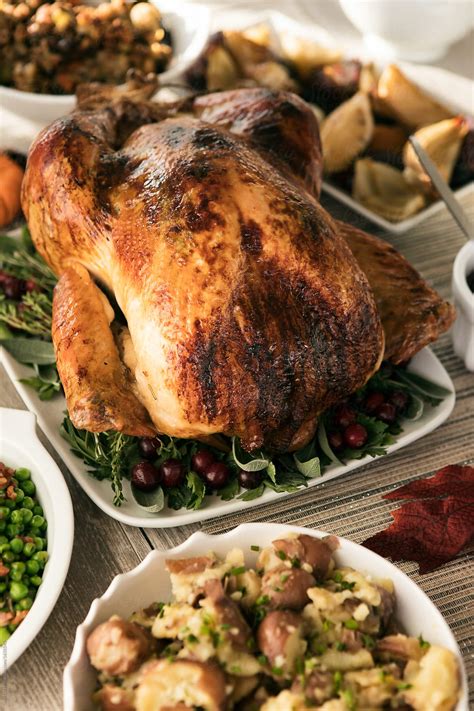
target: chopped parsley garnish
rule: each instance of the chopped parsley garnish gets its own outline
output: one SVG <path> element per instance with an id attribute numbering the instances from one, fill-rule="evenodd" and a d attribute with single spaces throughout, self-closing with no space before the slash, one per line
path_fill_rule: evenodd
<path id="1" fill-rule="evenodd" d="M 240 567 L 236 567 L 232 568 L 229 572 L 229 575 L 237 576 L 242 574 L 246 572 L 246 570 L 245 566 L 238 566 Z"/>
<path id="2" fill-rule="evenodd" d="M 429 642 L 423 639 L 422 635 L 420 634 L 418 638 L 418 640 L 419 644 L 422 649 L 427 649 L 431 646 Z"/>
<path id="3" fill-rule="evenodd" d="M 346 628 L 352 630 L 356 630 L 360 627 L 359 626 L 358 622 L 354 619 L 351 619 L 347 620 L 343 623 Z"/>

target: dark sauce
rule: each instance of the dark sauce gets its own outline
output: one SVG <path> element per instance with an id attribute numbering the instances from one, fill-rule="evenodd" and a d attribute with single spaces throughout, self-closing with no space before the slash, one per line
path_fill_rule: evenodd
<path id="1" fill-rule="evenodd" d="M 468 286 L 471 292 L 474 293 L 474 271 L 472 271 L 467 275 L 466 279 Z"/>

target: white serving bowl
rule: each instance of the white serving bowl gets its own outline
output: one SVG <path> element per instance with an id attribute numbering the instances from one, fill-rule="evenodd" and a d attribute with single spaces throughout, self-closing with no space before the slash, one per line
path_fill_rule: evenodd
<path id="1" fill-rule="evenodd" d="M 0 408 L 0 461 L 13 468 L 25 467 L 30 469 L 37 491 L 37 495 L 48 523 L 47 536 L 47 550 L 50 555 L 43 574 L 43 581 L 39 589 L 33 605 L 27 616 L 0 650 L 0 675 L 4 673 L 23 653 L 39 632 L 51 613 L 63 587 L 70 563 L 73 543 L 74 520 L 72 505 L 68 489 L 59 468 L 39 440 L 35 430 L 36 418 L 31 412 Z"/>
<path id="2" fill-rule="evenodd" d="M 376 56 L 391 59 L 404 59 L 412 61 L 432 62 L 446 55 L 450 45 L 465 36 L 473 27 L 473 8 L 471 0 L 386 0 L 339 0 L 342 8 L 347 17 L 363 33 L 365 43 Z"/>
<path id="3" fill-rule="evenodd" d="M 169 575 L 165 570 L 165 559 L 201 555 L 210 550 L 224 556 L 231 548 L 239 547 L 244 550 L 246 563 L 254 564 L 256 556 L 250 549 L 252 545 L 267 546 L 274 540 L 291 532 L 304 533 L 318 537 L 328 535 L 321 531 L 288 525 L 252 523 L 242 525 L 224 534 L 213 536 L 199 532 L 194 534 L 183 544 L 170 550 L 150 552 L 141 564 L 129 572 L 116 576 L 102 597 L 94 601 L 85 620 L 77 629 L 75 642 L 71 657 L 64 671 L 64 708 L 68 711 L 91 711 L 91 697 L 96 687 L 97 674 L 89 662 L 86 650 L 86 639 L 94 628 L 114 614 L 127 618 L 132 612 L 147 606 L 155 600 L 170 600 L 171 590 Z M 462 696 L 455 711 L 467 711 L 467 685 L 459 649 L 452 633 L 438 610 L 421 589 L 395 566 L 371 551 L 344 538 L 340 538 L 340 547 L 336 556 L 339 564 L 350 566 L 379 578 L 391 578 L 395 585 L 397 600 L 397 617 L 402 623 L 407 633 L 417 636 L 421 634 L 430 642 L 439 644 L 452 650 L 459 659 L 462 676 Z"/>
<path id="4" fill-rule="evenodd" d="M 163 16 L 163 24 L 171 34 L 173 42 L 173 55 L 167 70 L 159 75 L 162 83 L 174 81 L 197 57 L 205 46 L 209 35 L 210 13 L 206 7 L 186 2 L 175 2 L 171 0 L 152 0 Z M 42 126 L 47 124 L 71 111 L 75 105 L 75 95 L 59 95 L 43 94 L 21 91 L 8 87 L 0 86 L 0 113 L 2 109 Z"/>
<path id="5" fill-rule="evenodd" d="M 452 289 L 455 304 L 457 311 L 457 318 L 452 329 L 452 336 L 454 351 L 464 362 L 467 369 L 474 372 L 474 294 L 470 289 L 467 282 L 467 276 L 474 271 L 474 240 L 465 244 L 456 257 L 453 268 Z"/>

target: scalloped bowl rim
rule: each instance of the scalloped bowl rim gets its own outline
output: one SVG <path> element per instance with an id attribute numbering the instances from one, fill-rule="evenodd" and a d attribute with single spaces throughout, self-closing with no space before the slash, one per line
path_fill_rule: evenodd
<path id="1" fill-rule="evenodd" d="M 112 613 L 106 610 L 123 591 L 132 589 L 141 577 L 153 570 L 163 572 L 165 559 L 189 555 L 195 555 L 211 550 L 221 554 L 233 547 L 242 547 L 247 560 L 256 555 L 249 551 L 251 543 L 257 541 L 262 548 L 277 537 L 290 533 L 305 533 L 319 538 L 329 534 L 322 531 L 288 524 L 262 523 L 245 523 L 223 534 L 210 535 L 200 531 L 194 533 L 180 545 L 169 549 L 151 551 L 141 563 L 128 572 L 117 575 L 102 596 L 94 600 L 84 621 L 77 627 L 74 646 L 63 676 L 64 706 L 69 711 L 84 711 L 85 707 L 78 704 L 78 689 L 89 698 L 94 689 L 86 690 L 80 672 L 81 665 L 92 675 L 92 669 L 88 663 L 86 653 L 86 640 L 89 632 Z M 454 636 L 439 610 L 417 584 L 392 563 L 366 548 L 338 535 L 341 547 L 336 555 L 347 565 L 352 564 L 358 569 L 380 578 L 389 577 L 394 581 L 398 606 L 407 607 L 420 623 L 416 631 L 429 641 L 436 634 L 439 642 L 454 652 L 459 660 L 461 675 L 461 697 L 454 711 L 468 711 L 466 676 L 462 656 Z M 169 588 L 169 581 L 164 582 L 157 576 L 157 589 L 161 585 Z M 150 591 L 149 599 L 154 598 L 154 592 Z M 433 633 L 427 632 L 428 625 L 433 629 Z M 128 615 L 135 610 L 130 609 Z"/>
<path id="2" fill-rule="evenodd" d="M 36 432 L 36 416 L 31 412 L 0 407 L 0 459 L 5 458 L 8 465 L 17 467 L 26 466 L 32 470 L 32 479 L 36 485 L 39 500 L 45 511 L 48 526 L 47 549 L 50 555 L 44 572 L 43 579 L 32 608 L 25 619 L 0 650 L 0 658 L 6 652 L 0 664 L 0 676 L 18 659 L 38 634 L 50 615 L 62 590 L 68 571 L 72 552 L 74 533 L 74 518 L 72 504 L 67 485 L 59 468 L 38 438 Z M 5 455 L 2 450 L 14 452 L 13 458 L 19 457 L 19 461 L 10 461 L 13 455 Z"/>

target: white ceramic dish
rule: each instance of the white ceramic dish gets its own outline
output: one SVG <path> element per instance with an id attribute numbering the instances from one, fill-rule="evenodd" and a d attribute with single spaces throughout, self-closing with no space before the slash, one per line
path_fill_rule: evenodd
<path id="1" fill-rule="evenodd" d="M 411 0 L 405 3 L 398 0 L 338 0 L 345 14 L 364 36 L 364 41 L 371 50 L 381 53 L 389 59 L 402 58 L 414 61 L 434 62 L 444 56 L 452 44 L 466 35 L 471 29 L 474 17 L 470 0 L 456 0 L 456 12 L 453 12 L 453 4 L 451 0 Z M 423 39 L 421 42 L 418 34 L 413 28 L 423 27 Z"/>
<path id="2" fill-rule="evenodd" d="M 472 115 L 473 109 L 472 98 L 474 94 L 474 81 L 437 67 L 412 64 L 407 62 L 396 62 L 406 76 L 424 90 L 424 91 L 456 114 Z M 323 181 L 323 190 L 367 219 L 394 234 L 401 234 L 411 229 L 444 208 L 444 204 L 440 199 L 413 216 L 397 223 L 388 221 L 365 207 L 346 192 L 327 181 Z M 333 37 L 316 25 L 300 23 L 278 12 L 272 12 L 262 18 L 273 26 L 277 34 L 288 33 L 294 36 L 309 39 L 327 47 L 338 48 L 337 39 Z M 474 194 L 474 181 L 454 192 L 457 198 L 461 199 L 468 195 Z M 370 54 L 361 58 L 375 63 L 381 68 L 379 57 Z"/>
<path id="3" fill-rule="evenodd" d="M 96 686 L 96 673 L 88 662 L 85 645 L 88 634 L 99 624 L 115 614 L 127 617 L 134 611 L 147 606 L 153 601 L 171 599 L 169 577 L 164 568 L 165 559 L 201 555 L 211 549 L 221 556 L 235 546 L 244 550 L 247 563 L 254 563 L 256 555 L 249 548 L 257 542 L 262 547 L 269 545 L 272 541 L 291 532 L 308 534 L 318 537 L 327 535 L 320 531 L 287 525 L 250 523 L 242 525 L 225 534 L 212 536 L 196 532 L 182 545 L 167 551 L 152 551 L 141 564 L 129 572 L 115 577 L 103 596 L 94 601 L 85 620 L 77 629 L 75 642 L 71 657 L 64 671 L 64 708 L 68 711 L 89 711 L 91 707 L 91 696 Z M 378 578 L 390 578 L 394 582 L 397 599 L 397 616 L 408 633 L 414 636 L 422 635 L 424 639 L 448 648 L 458 656 L 462 673 L 462 695 L 455 711 L 467 711 L 467 685 L 460 652 L 454 637 L 440 612 L 420 588 L 395 566 L 371 551 L 344 538 L 339 538 L 341 546 L 336 555 L 339 564 L 350 566 Z"/>
<path id="4" fill-rule="evenodd" d="M 470 291 L 467 281 L 467 276 L 474 271 L 474 241 L 471 240 L 465 244 L 456 257 L 453 268 L 452 290 L 457 311 L 457 318 L 453 326 L 452 333 L 453 346 L 456 354 L 463 359 L 467 369 L 474 372 L 474 293 Z"/>
<path id="5" fill-rule="evenodd" d="M 278 493 L 268 490 L 258 499 L 246 502 L 236 499 L 226 502 L 215 496 L 207 497 L 203 508 L 196 511 L 165 509 L 158 514 L 150 514 L 145 512 L 136 505 L 131 494 L 129 482 L 124 482 L 124 493 L 127 499 L 120 508 L 113 506 L 110 481 L 98 481 L 87 474 L 87 467 L 71 452 L 68 443 L 60 436 L 59 429 L 66 407 L 64 397 L 58 397 L 49 402 L 41 402 L 34 391 L 18 381 L 31 375 L 31 369 L 17 363 L 4 349 L 0 349 L 0 357 L 15 387 L 29 409 L 37 415 L 40 426 L 79 484 L 88 495 L 106 514 L 128 525 L 153 528 L 170 527 L 187 524 L 227 514 L 274 501 L 284 496 L 294 496 L 298 494 Z M 399 435 L 396 442 L 387 449 L 389 454 L 408 445 L 438 427 L 451 413 L 455 400 L 454 387 L 448 374 L 440 362 L 430 349 L 426 348 L 415 356 L 410 365 L 411 370 L 451 390 L 451 394 L 435 408 L 427 407 L 421 419 L 414 422 L 406 422 L 403 434 Z M 372 457 L 368 456 L 360 460 L 354 460 L 346 465 L 332 465 L 321 478 L 309 480 L 308 485 L 311 487 L 344 475 L 373 461 Z"/>
<path id="6" fill-rule="evenodd" d="M 55 605 L 61 591 L 68 571 L 73 545 L 74 518 L 69 492 L 59 468 L 38 439 L 35 429 L 36 419 L 32 413 L 26 411 L 0 408 L 0 461 L 13 468 L 22 467 L 30 468 L 32 475 L 32 479 L 36 485 L 38 498 L 43 508 L 48 524 L 47 538 L 49 558 L 44 571 L 42 582 L 31 610 L 4 646 L 0 648 L 0 675 L 6 671 L 26 649 L 40 631 Z"/>
<path id="7" fill-rule="evenodd" d="M 210 12 L 205 6 L 192 3 L 181 2 L 177 3 L 172 0 L 152 0 L 163 15 L 163 24 L 171 33 L 173 40 L 173 55 L 167 70 L 160 74 L 160 80 L 164 83 L 172 81 L 192 63 L 203 49 L 209 35 Z M 75 95 L 60 96 L 19 91 L 11 88 L 0 86 L 0 110 L 6 110 L 10 113 L 18 115 L 42 127 L 59 117 L 71 111 L 75 104 Z"/>

